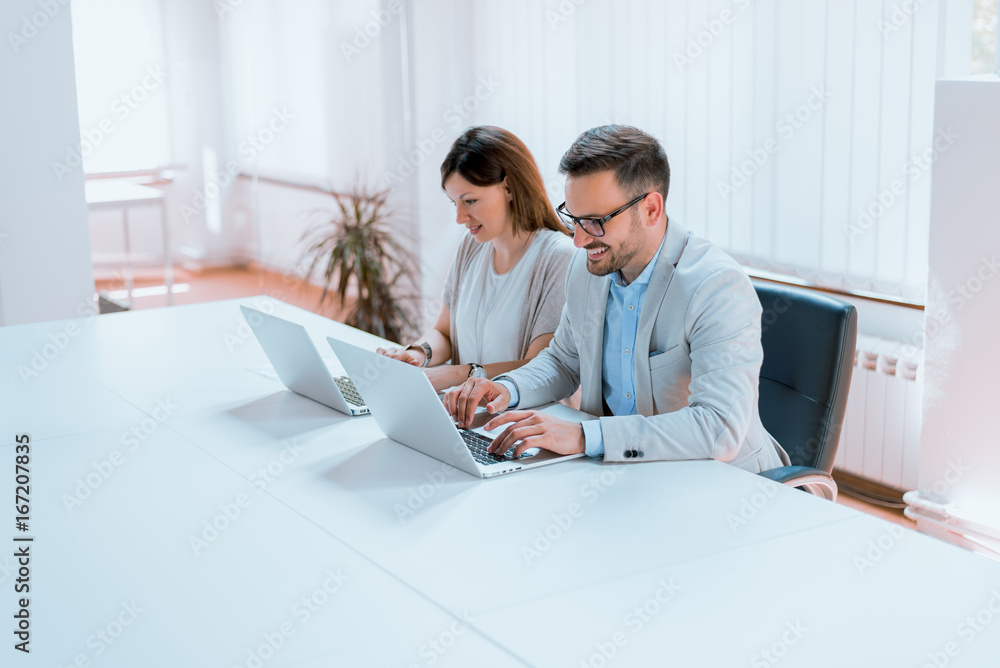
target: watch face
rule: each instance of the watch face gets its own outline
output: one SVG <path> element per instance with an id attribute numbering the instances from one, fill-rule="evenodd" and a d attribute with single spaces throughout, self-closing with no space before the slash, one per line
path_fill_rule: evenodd
<path id="1" fill-rule="evenodd" d="M 472 370 L 470 377 L 486 378 L 486 373 L 484 368 L 480 365 L 476 364 L 471 364 Z"/>

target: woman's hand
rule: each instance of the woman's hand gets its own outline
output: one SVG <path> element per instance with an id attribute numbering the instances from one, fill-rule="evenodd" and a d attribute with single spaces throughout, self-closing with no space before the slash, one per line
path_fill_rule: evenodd
<path id="1" fill-rule="evenodd" d="M 469 365 L 457 365 L 444 364 L 427 368 L 425 372 L 432 384 L 436 392 L 441 392 L 454 386 L 462 384 L 469 377 L 470 369 Z M 378 347 L 375 352 L 384 356 L 392 358 L 417 367 L 423 367 L 425 360 L 425 355 L 421 349 L 407 349 L 395 347 L 388 348 Z"/>
<path id="2" fill-rule="evenodd" d="M 425 369 L 426 374 L 431 382 L 435 390 L 439 393 L 449 388 L 462 384 L 468 379 L 470 369 L 469 365 L 464 364 L 458 365 L 449 365 L 445 364 Z"/>
<path id="3" fill-rule="evenodd" d="M 376 349 L 376 353 L 419 367 L 423 367 L 425 360 L 425 356 L 422 350 L 398 348 L 384 348 L 380 347 Z"/>

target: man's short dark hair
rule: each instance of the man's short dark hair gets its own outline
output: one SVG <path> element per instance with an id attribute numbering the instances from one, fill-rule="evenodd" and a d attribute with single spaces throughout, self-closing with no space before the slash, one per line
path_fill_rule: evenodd
<path id="1" fill-rule="evenodd" d="M 560 160 L 559 171 L 568 176 L 583 176 L 606 171 L 613 171 L 618 185 L 628 197 L 636 197 L 646 192 L 658 191 L 665 201 L 669 190 L 670 170 L 666 154 L 660 143 L 652 136 L 632 126 L 616 125 L 606 125 L 593 128 L 581 134 Z"/>

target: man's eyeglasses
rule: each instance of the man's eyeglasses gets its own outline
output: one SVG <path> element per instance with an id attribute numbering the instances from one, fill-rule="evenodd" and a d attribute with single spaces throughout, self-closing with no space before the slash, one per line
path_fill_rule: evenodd
<path id="1" fill-rule="evenodd" d="M 639 196 L 612 212 L 600 218 L 580 218 L 569 214 L 566 208 L 566 202 L 564 202 L 556 209 L 563 223 L 569 228 L 570 232 L 574 231 L 577 224 L 588 234 L 595 237 L 601 237 L 605 235 L 604 225 L 613 218 L 644 199 L 650 192 Z"/>

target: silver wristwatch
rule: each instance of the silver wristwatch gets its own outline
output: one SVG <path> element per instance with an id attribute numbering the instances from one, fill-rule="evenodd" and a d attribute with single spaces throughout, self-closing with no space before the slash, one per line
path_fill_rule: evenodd
<path id="1" fill-rule="evenodd" d="M 470 369 L 469 378 L 487 378 L 487 375 L 485 369 L 482 365 L 475 363 L 469 363 Z"/>
<path id="2" fill-rule="evenodd" d="M 421 350 L 425 354 L 425 358 L 422 367 L 427 367 L 431 359 L 432 351 L 431 346 L 425 341 L 416 343 L 407 346 L 406 350 Z"/>

